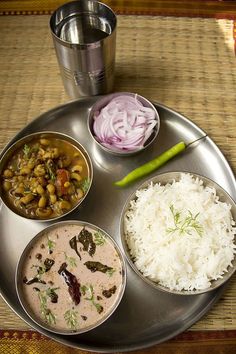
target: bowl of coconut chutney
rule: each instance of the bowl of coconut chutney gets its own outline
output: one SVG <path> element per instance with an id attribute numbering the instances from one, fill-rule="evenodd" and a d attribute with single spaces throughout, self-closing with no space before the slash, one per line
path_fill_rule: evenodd
<path id="1" fill-rule="evenodd" d="M 61 221 L 42 230 L 27 244 L 18 262 L 16 273 L 16 287 L 19 300 L 27 315 L 37 324 L 43 328 L 54 333 L 68 335 L 84 333 L 97 327 L 107 320 L 117 308 L 122 298 L 126 283 L 126 270 L 124 258 L 118 246 L 111 236 L 97 226 L 81 221 Z"/>

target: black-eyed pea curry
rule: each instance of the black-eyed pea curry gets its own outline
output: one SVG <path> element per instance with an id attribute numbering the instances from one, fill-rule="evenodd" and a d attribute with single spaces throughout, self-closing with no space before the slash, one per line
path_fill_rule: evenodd
<path id="1" fill-rule="evenodd" d="M 1 176 L 2 190 L 2 196 L 7 205 L 21 215 L 33 219 L 48 219 L 55 218 L 71 210 L 84 196 L 90 186 L 90 177 L 88 164 L 82 152 L 69 142 L 55 137 L 49 137 L 45 138 L 36 138 L 17 150 L 8 162 Z"/>

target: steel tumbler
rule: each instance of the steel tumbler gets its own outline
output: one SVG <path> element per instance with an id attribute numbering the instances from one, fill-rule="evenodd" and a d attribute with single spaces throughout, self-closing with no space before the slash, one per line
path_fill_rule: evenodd
<path id="1" fill-rule="evenodd" d="M 67 3 L 58 8 L 52 15 L 50 19 L 50 26 L 57 58 L 61 73 L 64 86 L 67 93 L 71 98 L 75 98 L 104 94 L 111 92 L 114 84 L 115 66 L 116 32 L 117 19 L 115 13 L 106 5 L 98 1 L 92 0 L 79 0 Z"/>

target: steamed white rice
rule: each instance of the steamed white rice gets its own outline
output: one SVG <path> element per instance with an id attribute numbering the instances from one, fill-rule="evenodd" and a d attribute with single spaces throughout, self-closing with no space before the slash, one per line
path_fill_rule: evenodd
<path id="1" fill-rule="evenodd" d="M 146 189 L 136 191 L 136 199 L 131 201 L 128 210 L 125 215 L 124 224 L 127 243 L 136 266 L 146 277 L 172 290 L 198 290 L 210 287 L 212 280 L 220 278 L 232 264 L 236 250 L 234 239 L 236 231 L 229 204 L 219 201 L 215 188 L 203 187 L 203 181 L 183 172 L 179 181 L 174 181 L 165 185 L 151 183 Z"/>

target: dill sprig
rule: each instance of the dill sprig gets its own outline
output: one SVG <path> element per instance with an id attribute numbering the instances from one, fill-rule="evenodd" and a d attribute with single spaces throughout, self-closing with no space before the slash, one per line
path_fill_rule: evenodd
<path id="1" fill-rule="evenodd" d="M 28 159 L 30 154 L 31 149 L 26 143 L 23 148 L 23 152 L 26 158 Z"/>
<path id="2" fill-rule="evenodd" d="M 48 162 L 46 165 L 47 171 L 50 177 L 50 180 L 53 182 L 55 182 L 56 178 L 56 176 L 52 168 Z"/>
<path id="3" fill-rule="evenodd" d="M 54 314 L 52 312 L 47 306 L 47 301 L 48 299 L 51 295 L 51 293 L 55 293 L 56 288 L 52 289 L 50 288 L 45 291 L 40 291 L 39 290 L 38 295 L 40 302 L 40 307 L 41 313 L 46 322 L 51 325 L 54 324 L 56 324 L 56 318 Z"/>
<path id="4" fill-rule="evenodd" d="M 105 237 L 101 231 L 98 231 L 94 233 L 94 241 L 96 245 L 100 246 L 104 245 L 106 241 L 105 238 Z"/>
<path id="5" fill-rule="evenodd" d="M 58 291 L 59 287 L 55 288 L 49 288 L 45 290 L 47 291 L 45 291 L 48 298 L 50 298 L 52 303 L 57 303 L 58 299 L 58 294 L 56 292 L 57 289 Z"/>
<path id="6" fill-rule="evenodd" d="M 82 183 L 81 186 L 82 191 L 83 189 L 84 194 L 87 192 L 90 186 L 90 180 L 89 178 L 85 178 Z"/>
<path id="7" fill-rule="evenodd" d="M 72 329 L 77 329 L 78 327 L 77 311 L 71 310 L 67 310 L 64 315 L 64 318 L 69 328 L 70 327 Z"/>
<path id="8" fill-rule="evenodd" d="M 42 275 L 45 274 L 46 270 L 46 266 L 42 264 L 43 265 L 32 265 L 31 268 L 36 268 L 37 270 L 37 274 L 33 277 L 36 278 L 39 280 L 43 279 L 42 278 Z"/>
<path id="9" fill-rule="evenodd" d="M 52 253 L 55 247 L 56 243 L 48 237 L 47 236 L 48 241 L 47 242 L 48 248 L 50 255 Z"/>
<path id="10" fill-rule="evenodd" d="M 106 275 L 107 273 L 109 277 L 113 277 L 112 276 L 116 270 L 113 268 L 109 269 L 106 271 Z"/>
<path id="11" fill-rule="evenodd" d="M 203 228 L 202 226 L 197 219 L 199 215 L 199 212 L 195 215 L 193 215 L 188 209 L 188 215 L 184 218 L 182 218 L 181 212 L 177 210 L 175 210 L 173 205 L 171 205 L 170 208 L 174 221 L 174 223 L 175 227 L 171 228 L 168 228 L 166 232 L 171 233 L 178 231 L 180 235 L 185 234 L 191 234 L 191 230 L 195 230 L 199 236 L 202 236 L 203 232 Z"/>
<path id="12" fill-rule="evenodd" d="M 91 301 L 91 302 L 96 309 L 99 314 L 103 311 L 103 307 L 98 303 L 95 302 L 94 295 L 94 290 L 92 285 L 90 283 L 88 286 L 84 285 L 81 288 L 82 294 L 87 297 L 85 297 L 85 300 Z"/>
<path id="13" fill-rule="evenodd" d="M 73 269 L 73 267 L 77 267 L 76 259 L 73 257 L 67 256 L 67 255 L 64 251 L 65 259 L 69 264 L 71 268 L 72 267 Z"/>

